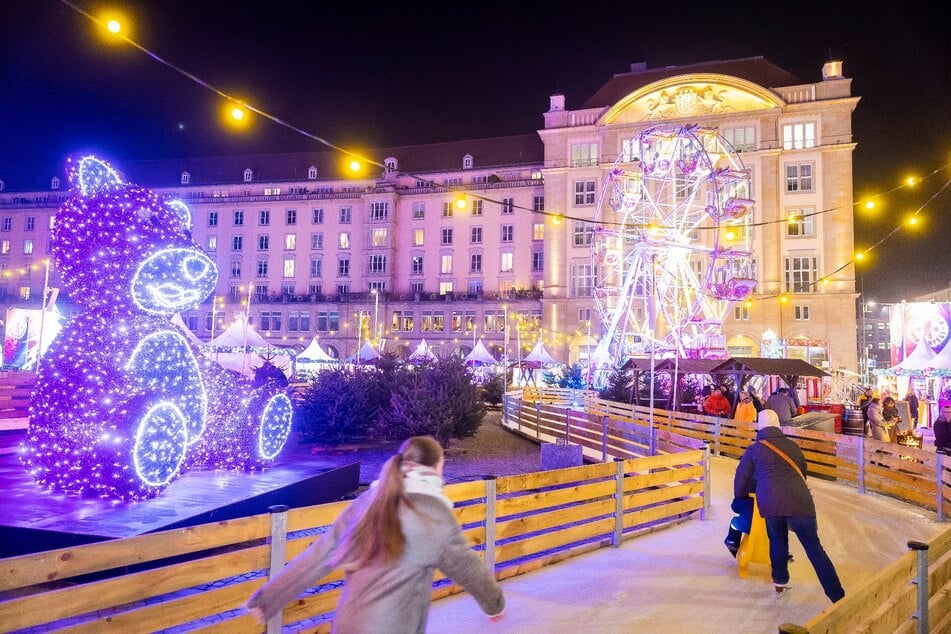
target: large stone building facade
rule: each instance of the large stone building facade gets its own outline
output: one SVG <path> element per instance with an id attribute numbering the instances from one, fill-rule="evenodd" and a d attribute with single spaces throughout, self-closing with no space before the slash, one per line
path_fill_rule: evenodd
<path id="1" fill-rule="evenodd" d="M 853 247 L 851 114 L 858 102 L 837 62 L 824 65 L 821 82 L 805 83 L 761 57 L 657 69 L 637 65 L 612 78 L 579 109 L 567 109 L 563 95 L 552 95 L 542 130 L 536 134 L 363 151 L 370 163 L 351 173 L 348 157 L 332 152 L 183 159 L 117 164 L 127 179 L 184 201 L 191 207 L 195 238 L 218 263 L 217 299 L 182 317 L 199 337 L 208 338 L 248 309 L 258 330 L 277 345 L 305 346 L 314 336 L 332 355 L 346 357 L 369 339 L 405 356 L 422 340 L 444 352 L 466 352 L 481 338 L 495 355 L 515 360 L 541 338 L 554 358 L 570 363 L 584 361 L 604 331 L 590 292 L 599 273 L 591 251 L 591 232 L 601 185 L 637 133 L 659 123 L 716 128 L 734 147 L 750 172 L 754 209 L 749 220 L 757 282 L 751 305 L 736 304 L 722 325 L 728 350 L 737 355 L 761 355 L 769 346 L 829 367 L 856 370 L 854 270 L 851 266 Z M 0 307 L 37 305 L 43 290 L 51 224 L 67 187 L 63 173 L 39 187 L 0 181 Z M 60 298 L 61 309 L 70 313 L 68 298 Z M 57 286 L 55 266 L 47 286 Z"/>

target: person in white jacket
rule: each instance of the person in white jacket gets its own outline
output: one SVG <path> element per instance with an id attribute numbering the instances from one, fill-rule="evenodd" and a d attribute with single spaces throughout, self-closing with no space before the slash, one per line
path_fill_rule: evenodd
<path id="1" fill-rule="evenodd" d="M 430 437 L 413 437 L 404 442 L 399 451 L 384 464 L 379 479 L 338 517 L 331 529 L 256 592 L 246 605 L 255 618 L 263 623 L 290 601 L 339 566 L 345 571 L 345 583 L 336 611 L 334 631 L 341 633 L 383 632 L 425 633 L 431 598 L 433 574 L 436 568 L 471 593 L 491 620 L 502 619 L 505 601 L 501 588 L 468 543 L 452 511 L 452 503 L 442 491 L 443 452 L 438 443 Z"/>

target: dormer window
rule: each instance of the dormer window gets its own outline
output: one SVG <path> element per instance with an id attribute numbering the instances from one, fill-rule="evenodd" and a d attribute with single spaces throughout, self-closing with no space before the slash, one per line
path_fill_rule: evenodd
<path id="1" fill-rule="evenodd" d="M 317 177 L 317 168 L 314 166 L 310 166 L 308 170 L 308 174 L 307 178 L 310 180 L 315 180 Z"/>
<path id="2" fill-rule="evenodd" d="M 463 158 L 463 169 L 472 169 L 473 165 L 473 158 L 471 154 L 466 154 Z"/>
<path id="3" fill-rule="evenodd" d="M 244 182 L 252 182 L 253 178 L 253 171 L 249 168 L 248 168 L 244 170 L 243 178 L 244 176 Z"/>
<path id="4" fill-rule="evenodd" d="M 54 190 L 58 190 L 60 186 L 60 179 L 57 177 L 53 177 L 51 180 L 51 189 Z"/>
<path id="5" fill-rule="evenodd" d="M 397 171 L 398 167 L 398 163 L 397 159 L 393 157 L 389 157 L 384 160 L 385 171 L 388 173 L 393 173 Z"/>
<path id="6" fill-rule="evenodd" d="M 186 185 L 190 184 L 190 173 L 186 171 L 181 172 L 181 183 L 182 185 Z"/>

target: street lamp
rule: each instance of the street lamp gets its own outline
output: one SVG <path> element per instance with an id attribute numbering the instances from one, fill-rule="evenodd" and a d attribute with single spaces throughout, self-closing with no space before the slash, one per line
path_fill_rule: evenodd
<path id="1" fill-rule="evenodd" d="M 379 292 L 377 288 L 373 288 L 371 291 L 374 297 L 375 302 L 374 311 L 374 330 L 373 330 L 377 345 L 379 345 L 380 334 L 379 333 L 378 315 L 379 305 Z"/>

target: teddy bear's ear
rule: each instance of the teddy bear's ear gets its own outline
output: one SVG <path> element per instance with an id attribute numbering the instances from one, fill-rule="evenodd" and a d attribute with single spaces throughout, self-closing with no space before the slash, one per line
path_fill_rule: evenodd
<path id="1" fill-rule="evenodd" d="M 107 163 L 93 156 L 85 156 L 78 160 L 71 174 L 72 183 L 78 186 L 83 196 L 92 196 L 122 187 L 123 183 L 118 173 Z"/>
<path id="2" fill-rule="evenodd" d="M 192 220 L 191 213 L 187 205 L 180 200 L 170 200 L 166 202 L 170 208 L 177 214 L 181 221 L 183 226 L 187 229 L 191 229 Z"/>

